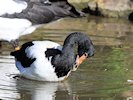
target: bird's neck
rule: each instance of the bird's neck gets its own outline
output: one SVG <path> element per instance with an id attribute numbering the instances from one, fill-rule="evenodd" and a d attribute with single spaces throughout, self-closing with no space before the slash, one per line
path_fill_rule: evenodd
<path id="1" fill-rule="evenodd" d="M 55 57 L 53 61 L 53 65 L 57 66 L 61 66 L 71 69 L 71 66 L 72 68 L 76 60 L 74 49 L 75 45 L 73 41 L 73 43 L 70 41 L 66 41 L 68 42 L 64 44 L 62 50 L 61 54 L 60 54 L 56 56 Z"/>
<path id="2" fill-rule="evenodd" d="M 74 53 L 75 49 L 74 49 L 76 45 L 77 43 L 78 45 L 78 38 L 76 38 L 70 37 L 72 38 L 67 38 L 64 42 L 62 52 L 62 56 L 67 56 L 69 60 L 70 59 L 74 59 L 75 55 L 75 51 Z"/>
<path id="3" fill-rule="evenodd" d="M 75 49 L 74 49 L 77 44 L 78 52 L 81 52 L 82 55 L 82 50 L 82 49 L 86 47 L 86 40 L 88 40 L 87 36 L 77 32 L 72 34 L 71 34 L 65 39 L 62 50 L 61 54 L 60 54 L 53 58 L 54 60 L 53 59 L 54 65 L 58 65 L 61 64 L 63 66 L 67 66 L 68 67 L 73 66 L 74 62 L 75 64 L 76 59 L 75 54 L 76 56 L 75 51 L 76 50 L 77 50 L 77 49 Z M 79 50 L 80 48 L 81 50 Z"/>
<path id="4" fill-rule="evenodd" d="M 61 55 L 67 57 L 67 59 L 73 59 L 75 57 L 74 46 L 76 45 L 72 44 L 68 44 L 68 45 L 63 46 L 62 53 Z"/>
<path id="5" fill-rule="evenodd" d="M 68 75 L 69 71 L 71 71 L 71 68 L 72 70 L 76 60 L 74 50 L 74 48 L 70 46 L 72 45 L 66 45 L 62 48 L 64 49 L 62 50 L 61 54 L 59 54 L 52 58 L 52 64 L 55 69 L 55 71 L 58 77 L 62 77 Z"/>

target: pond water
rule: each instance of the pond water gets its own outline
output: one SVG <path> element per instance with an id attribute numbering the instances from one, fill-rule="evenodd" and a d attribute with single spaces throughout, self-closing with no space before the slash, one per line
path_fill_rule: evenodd
<path id="1" fill-rule="evenodd" d="M 126 20 L 120 19 L 102 18 L 92 17 L 88 16 L 90 17 L 72 19 L 74 18 L 67 18 L 48 24 L 44 25 L 36 30 L 34 33 L 20 38 L 20 45 L 28 41 L 37 40 L 51 40 L 62 44 L 65 38 L 68 34 L 72 32 L 79 31 L 84 32 L 89 35 L 93 42 L 95 47 L 95 53 L 94 57 L 88 59 L 81 65 L 77 71 L 71 73 L 71 74 L 67 80 L 63 82 L 56 83 L 44 82 L 40 82 L 26 79 L 22 78 L 13 78 L 19 73 L 15 66 L 14 62 L 14 58 L 10 55 L 10 51 L 13 51 L 13 49 L 7 42 L 3 42 L 0 51 L 0 99 L 5 100 L 133 100 L 133 83 L 127 81 L 133 79 L 133 24 L 132 24 Z"/>

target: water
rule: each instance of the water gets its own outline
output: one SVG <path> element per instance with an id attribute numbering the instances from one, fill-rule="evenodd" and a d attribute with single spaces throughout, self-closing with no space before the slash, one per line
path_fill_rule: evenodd
<path id="1" fill-rule="evenodd" d="M 68 18 L 51 23 L 44 26 L 36 30 L 33 34 L 21 37 L 20 44 L 22 44 L 25 42 L 33 40 L 51 40 L 62 44 L 65 38 L 69 33 L 77 31 L 85 32 L 89 35 L 93 42 L 95 46 L 96 51 L 95 52 L 95 57 L 89 58 L 81 65 L 77 71 L 71 73 L 67 81 L 56 83 L 42 82 L 34 81 L 18 77 L 14 77 L 19 73 L 14 64 L 14 58 L 10 55 L 10 51 L 13 51 L 13 49 L 7 42 L 3 42 L 0 51 L 0 99 L 9 100 L 133 100 L 133 86 L 131 82 L 126 81 L 133 78 L 133 25 L 126 20 L 122 19 L 112 19 L 88 17 L 89 18 L 78 18 L 76 19 Z"/>

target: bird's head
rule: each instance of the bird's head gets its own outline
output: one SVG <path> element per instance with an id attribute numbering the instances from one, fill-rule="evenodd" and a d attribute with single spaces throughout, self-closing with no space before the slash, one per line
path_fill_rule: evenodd
<path id="1" fill-rule="evenodd" d="M 78 43 L 78 55 L 76 60 L 76 64 L 77 68 L 81 63 L 82 65 L 83 61 L 85 61 L 88 57 L 92 57 L 94 54 L 95 49 L 94 48 L 93 44 L 90 38 L 86 35 L 81 35 L 80 39 Z"/>
<path id="2" fill-rule="evenodd" d="M 79 41 L 78 50 L 78 54 L 80 58 L 82 55 L 83 55 L 87 57 L 87 58 L 93 56 L 94 54 L 94 50 L 95 52 L 93 44 L 89 37 L 83 37 L 81 38 L 85 38 Z"/>

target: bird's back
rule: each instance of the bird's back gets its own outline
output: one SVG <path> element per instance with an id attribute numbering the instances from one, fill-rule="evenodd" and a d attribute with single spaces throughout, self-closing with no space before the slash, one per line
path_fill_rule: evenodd
<path id="1" fill-rule="evenodd" d="M 46 81 L 58 81 L 58 78 L 55 72 L 55 70 L 52 64 L 51 63 L 51 58 L 55 55 L 56 55 L 61 52 L 62 47 L 57 43 L 56 43 L 49 41 L 33 41 L 35 42 L 30 42 L 26 43 L 23 45 L 22 46 L 20 50 L 16 51 L 11 53 L 11 55 L 15 56 L 16 61 L 16 65 L 21 74 L 22 75 L 27 78 L 32 79 Z M 52 49 L 52 53 L 51 51 Z M 55 54 L 52 54 L 53 53 Z"/>

